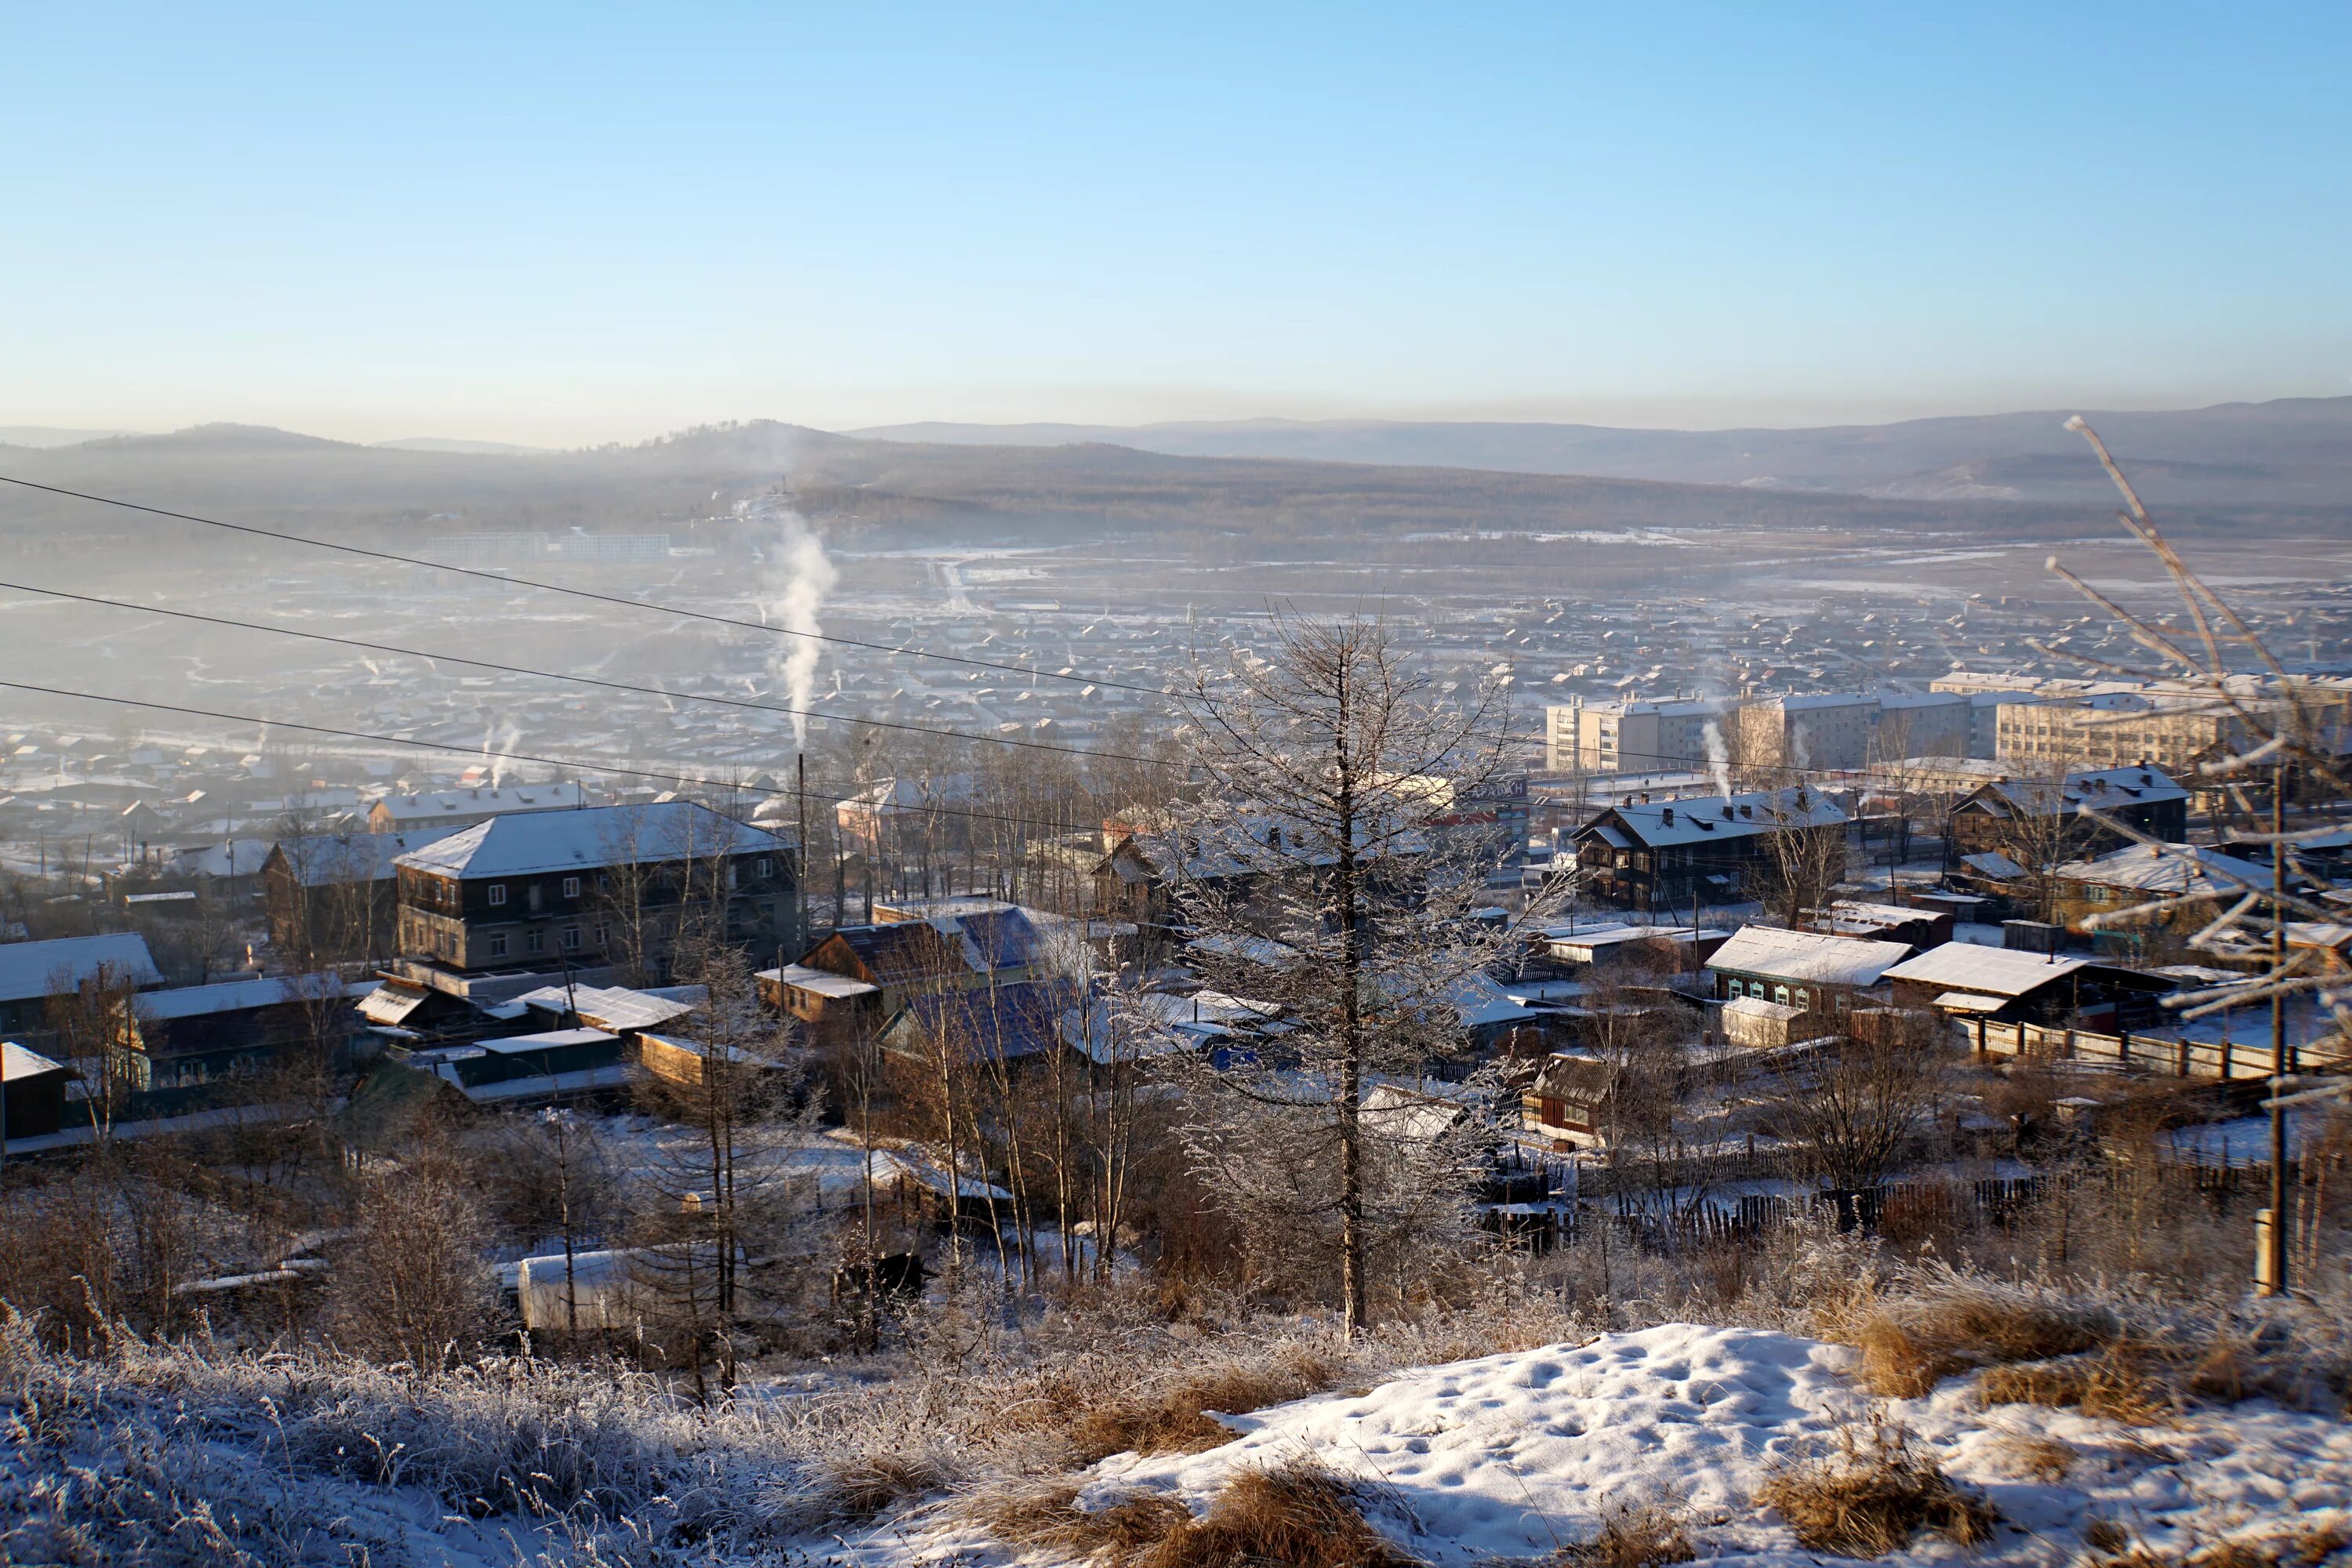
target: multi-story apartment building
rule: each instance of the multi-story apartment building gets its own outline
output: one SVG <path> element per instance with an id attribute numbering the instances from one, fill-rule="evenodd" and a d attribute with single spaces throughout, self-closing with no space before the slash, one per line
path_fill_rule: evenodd
<path id="1" fill-rule="evenodd" d="M 1548 761 L 1553 771 L 1653 771 L 1678 766 L 1706 766 L 1711 759 L 1706 730 L 1715 725 L 1719 738 L 1728 736 L 1732 704 L 1727 700 L 1632 700 L 1549 710 L 1547 716 Z M 1570 726 L 1573 727 L 1572 747 L 1569 741 Z"/>
<path id="2" fill-rule="evenodd" d="M 1773 697 L 1749 702 L 1739 710 L 1739 761 L 1746 765 L 1763 768 L 1854 769 L 1869 761 L 1874 747 L 1882 706 L 1875 693 L 1820 693 Z"/>
<path id="3" fill-rule="evenodd" d="M 789 837 L 751 827 L 695 803 L 670 802 L 494 817 L 395 859 L 400 952 L 464 971 L 619 964 L 646 973 L 664 974 L 681 930 L 697 917 L 762 963 L 797 947 L 797 847 Z"/>
<path id="4" fill-rule="evenodd" d="M 1998 756 L 2007 763 L 2114 768 L 2150 762 L 2176 774 L 2189 777 L 2199 762 L 2252 748 L 2260 742 L 2253 726 L 2237 710 L 2211 697 L 2151 689 L 2144 692 L 2109 691 L 2071 698 L 2002 704 L 2000 709 Z M 2328 692 L 2306 702 L 2321 749 L 2340 753 L 2352 740 L 2342 694 Z M 2267 722 L 2281 710 L 2275 699 L 2255 699 L 2243 704 L 2256 721 Z"/>

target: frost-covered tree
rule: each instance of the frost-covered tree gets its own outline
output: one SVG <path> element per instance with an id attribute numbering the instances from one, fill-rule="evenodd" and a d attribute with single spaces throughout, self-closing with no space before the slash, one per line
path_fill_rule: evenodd
<path id="1" fill-rule="evenodd" d="M 1192 1141 L 1203 1181 L 1235 1210 L 1255 1246 L 1300 1274 L 1334 1262 L 1346 1324 L 1352 1333 L 1367 1321 L 1369 1268 L 1377 1250 L 1462 1217 L 1463 1123 L 1436 1100 L 1422 1114 L 1400 1114 L 1394 1100 L 1464 1053 L 1463 1002 L 1492 992 L 1485 976 L 1517 932 L 1471 917 L 1490 897 L 1485 882 L 1496 848 L 1475 805 L 1503 766 L 1503 710 L 1496 687 L 1449 697 L 1405 661 L 1381 622 L 1280 617 L 1265 649 L 1197 661 L 1179 689 L 1190 748 L 1208 786 L 1150 846 L 1190 939 L 1184 958 L 1212 989 L 1251 1001 L 1269 1027 L 1202 1074 Z"/>

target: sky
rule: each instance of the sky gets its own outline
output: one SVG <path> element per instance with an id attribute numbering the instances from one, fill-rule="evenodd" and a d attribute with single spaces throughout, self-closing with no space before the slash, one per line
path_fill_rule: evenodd
<path id="1" fill-rule="evenodd" d="M 2352 390 L 2352 5 L 1790 5 L 353 6 L 0 5 L 0 424 L 148 429 L 233 419 L 361 441 L 431 435 L 571 446 L 758 416 L 840 429 L 919 419 L 1115 422 L 1256 416 L 1559 419 L 1643 426 L 1796 425 L 2024 407 L 2158 407 Z"/>

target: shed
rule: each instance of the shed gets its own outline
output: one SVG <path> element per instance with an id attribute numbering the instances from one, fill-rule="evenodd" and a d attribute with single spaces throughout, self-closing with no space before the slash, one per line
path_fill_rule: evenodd
<path id="1" fill-rule="evenodd" d="M 5 1124 L 0 1124 L 0 1138 L 10 1140 L 39 1137 L 60 1131 L 63 1122 L 67 1086 L 75 1076 L 70 1068 L 14 1042 L 0 1042 L 0 1089 L 5 1091 Z"/>

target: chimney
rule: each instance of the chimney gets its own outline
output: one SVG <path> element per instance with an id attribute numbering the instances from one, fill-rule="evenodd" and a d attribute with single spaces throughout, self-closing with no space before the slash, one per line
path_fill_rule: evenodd
<path id="1" fill-rule="evenodd" d="M 1674 808 L 1669 805 L 1663 809 L 1662 820 L 1664 826 L 1670 826 L 1674 825 L 1675 816 Z"/>

